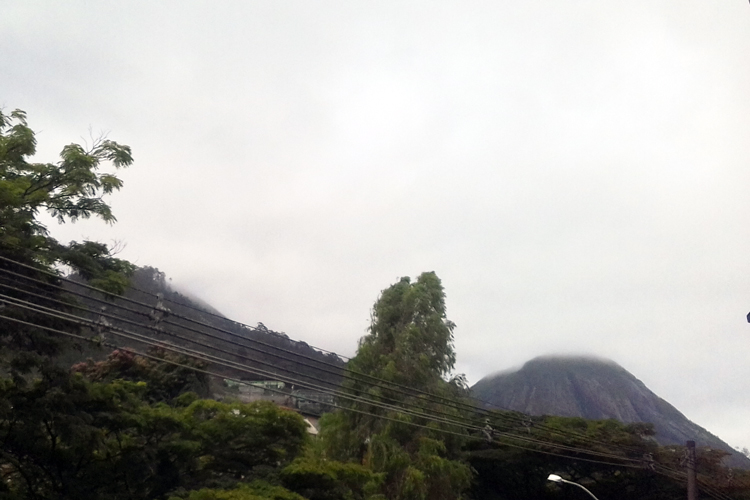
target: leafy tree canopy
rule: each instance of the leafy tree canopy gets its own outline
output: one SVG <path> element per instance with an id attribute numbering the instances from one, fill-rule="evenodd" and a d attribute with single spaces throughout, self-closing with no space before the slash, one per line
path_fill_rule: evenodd
<path id="1" fill-rule="evenodd" d="M 133 161 L 130 148 L 107 139 L 96 140 L 88 149 L 74 143 L 63 147 L 58 163 L 40 163 L 29 161 L 36 154 L 36 138 L 22 110 L 16 110 L 6 114 L 0 110 L 0 256 L 32 267 L 20 266 L 0 258 L 0 282 L 16 286 L 20 283 L 19 274 L 35 280 L 33 287 L 47 295 L 51 300 L 70 301 L 58 288 L 61 284 L 54 276 L 62 266 L 67 266 L 94 285 L 116 294 L 122 293 L 128 284 L 127 277 L 135 268 L 130 263 L 113 257 L 106 245 L 90 241 L 62 244 L 50 235 L 48 229 L 39 219 L 40 211 L 47 211 L 60 223 L 95 217 L 112 224 L 116 219 L 103 197 L 122 188 L 122 181 L 113 173 L 102 171 L 104 165 L 111 165 L 115 170 L 129 166 Z M 16 377 L 48 363 L 49 357 L 59 354 L 64 343 L 44 330 L 4 321 L 0 344 L 0 366 Z M 15 308 L 7 308 L 6 315 L 35 324 L 72 332 L 78 331 L 71 323 Z M 6 288 L 3 293 L 21 300 L 29 300 L 29 295 Z"/>
<path id="2" fill-rule="evenodd" d="M 306 425 L 299 415 L 266 402 L 248 404 L 228 403 L 184 397 L 176 399 L 173 406 L 161 403 L 151 404 L 144 400 L 148 383 L 118 380 L 108 383 L 90 382 L 80 375 L 67 378 L 39 379 L 29 387 L 20 388 L 9 379 L 2 380 L 0 387 L 0 495 L 9 498 L 143 499 L 160 498 L 172 492 L 188 492 L 197 488 L 234 488 L 241 482 L 267 476 L 295 459 L 307 441 Z"/>
<path id="3" fill-rule="evenodd" d="M 462 437 L 439 432 L 442 428 L 460 434 L 460 428 L 428 421 L 434 409 L 460 418 L 460 412 L 454 408 L 436 403 L 425 395 L 436 396 L 448 401 L 459 401 L 465 394 L 465 386 L 460 376 L 447 381 L 454 367 L 453 330 L 455 325 L 446 318 L 445 296 L 441 281 L 433 271 L 419 275 L 416 281 L 405 278 L 383 291 L 373 308 L 370 333 L 361 340 L 357 354 L 348 364 L 351 372 L 342 386 L 348 393 L 392 405 L 418 409 L 416 415 L 382 408 L 378 405 L 342 399 L 340 405 L 350 410 L 323 416 L 321 434 L 330 457 L 346 461 L 358 461 L 383 477 L 377 492 L 389 499 L 421 500 L 425 499 L 446 500 L 458 498 L 471 482 L 471 472 L 467 465 L 459 460 Z M 373 377 L 411 388 L 405 391 L 357 374 Z"/>
<path id="4" fill-rule="evenodd" d="M 230 489 L 216 489 L 204 488 L 192 491 L 185 496 L 172 496 L 169 500 L 213 500 L 306 500 L 305 497 L 290 491 L 280 486 L 272 485 L 264 481 L 255 481 L 250 483 L 241 483 L 236 488 Z"/>
<path id="5" fill-rule="evenodd" d="M 497 421 L 512 421 L 522 417 L 531 425 L 508 430 L 492 444 L 480 441 L 470 441 L 466 448 L 466 458 L 477 474 L 469 492 L 472 498 L 486 500 L 507 500 L 519 498 L 534 500 L 566 498 L 568 494 L 579 496 L 580 490 L 570 491 L 570 487 L 553 484 L 546 479 L 551 472 L 586 486 L 599 498 L 622 499 L 637 498 L 645 500 L 679 500 L 685 497 L 684 463 L 685 449 L 681 446 L 661 447 L 649 437 L 653 435 L 653 424 L 641 423 L 624 424 L 615 420 L 587 420 L 582 418 L 552 416 L 530 417 L 511 412 L 495 412 Z M 697 469 L 700 488 L 708 488 L 737 499 L 750 497 L 748 471 L 729 471 L 720 465 L 723 452 L 716 450 L 698 449 Z M 559 445 L 606 454 L 606 456 L 584 455 L 554 445 Z M 632 460 L 626 466 L 614 457 Z M 509 438 L 513 434 L 519 435 L 520 441 Z M 533 438 L 535 442 L 526 442 L 525 438 Z"/>
<path id="6" fill-rule="evenodd" d="M 0 113 L 0 248 L 3 254 L 17 259 L 51 265 L 62 261 L 91 276 L 99 274 L 107 267 L 105 262 L 92 262 L 106 256 L 106 247 L 94 245 L 61 245 L 49 235 L 48 229 L 36 218 L 40 210 L 46 210 L 61 223 L 96 216 L 109 223 L 117 221 L 109 206 L 102 197 L 122 188 L 122 181 L 115 175 L 100 171 L 102 164 L 107 161 L 117 169 L 129 166 L 133 161 L 130 148 L 107 139 L 96 140 L 88 150 L 77 144 L 66 145 L 60 153 L 61 161 L 55 164 L 28 162 L 36 152 L 36 136 L 28 126 L 25 113 L 19 109 L 8 114 Z"/>
<path id="7" fill-rule="evenodd" d="M 326 460 L 322 457 L 309 452 L 297 459 L 281 471 L 281 480 L 285 487 L 302 495 L 309 500 L 364 500 L 377 492 L 383 478 L 382 474 L 373 473 L 370 469 L 359 464 Z"/>
<path id="8" fill-rule="evenodd" d="M 191 392 L 202 398 L 209 397 L 209 376 L 192 368 L 206 370 L 206 363 L 192 358 L 187 358 L 161 348 L 152 348 L 149 352 L 151 356 L 162 359 L 169 362 L 163 362 L 145 357 L 135 355 L 125 350 L 116 350 L 110 353 L 106 360 L 98 362 L 91 360 L 74 365 L 71 371 L 82 373 L 90 380 L 97 382 L 112 382 L 116 380 L 144 381 L 148 384 L 144 397 L 151 402 L 169 402 L 184 393 Z"/>

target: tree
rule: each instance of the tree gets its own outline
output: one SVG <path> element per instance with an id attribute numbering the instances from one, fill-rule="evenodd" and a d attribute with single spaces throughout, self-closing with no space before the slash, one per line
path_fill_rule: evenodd
<path id="1" fill-rule="evenodd" d="M 187 496 L 173 496 L 168 500 L 179 500 L 183 498 L 187 500 L 307 500 L 307 499 L 280 486 L 272 485 L 264 481 L 255 481 L 251 483 L 241 483 L 236 488 L 230 489 L 217 489 L 203 488 L 199 490 L 194 490 L 188 493 Z"/>
<path id="2" fill-rule="evenodd" d="M 466 446 L 467 459 L 477 474 L 470 491 L 470 497 L 485 500 L 507 500 L 519 498 L 534 500 L 561 498 L 566 489 L 547 481 L 548 474 L 554 473 L 584 485 L 598 497 L 616 499 L 637 498 L 645 500 L 677 500 L 685 497 L 685 483 L 665 474 L 664 465 L 681 472 L 685 468 L 677 462 L 670 463 L 668 458 L 681 457 L 682 453 L 672 453 L 661 447 L 650 437 L 654 434 L 653 425 L 646 423 L 625 424 L 614 420 L 588 420 L 577 417 L 561 417 L 557 416 L 531 417 L 513 412 L 496 411 L 490 419 L 494 421 L 512 421 L 524 417 L 530 425 L 509 429 L 494 443 L 475 441 Z M 606 454 L 605 457 L 577 453 L 570 448 Z M 514 434 L 523 440 L 533 438 L 533 442 L 520 441 L 507 437 Z M 573 496 L 579 497 L 580 491 L 572 491 Z M 619 462 L 618 456 L 631 462 Z"/>
<path id="3" fill-rule="evenodd" d="M 134 266 L 113 257 L 106 245 L 94 242 L 58 243 L 38 219 L 41 210 L 47 210 L 61 223 L 95 216 L 110 224 L 116 219 L 102 198 L 123 186 L 117 176 L 99 171 L 105 162 L 117 169 L 133 163 L 130 148 L 102 138 L 87 149 L 74 144 L 64 147 L 58 164 L 28 162 L 35 152 L 36 140 L 21 110 L 6 115 L 0 112 L 0 285 L 4 307 L 0 315 L 0 432 L 0 499 L 163 499 L 173 494 L 183 498 L 272 498 L 276 500 L 301 500 L 293 492 L 260 480 L 277 480 L 281 470 L 298 456 L 308 440 L 305 423 L 299 415 L 266 402 L 250 404 L 226 403 L 202 399 L 190 389 L 206 394 L 207 377 L 189 369 L 206 367 L 200 363 L 160 350 L 151 353 L 181 365 L 161 363 L 117 350 L 105 361 L 79 363 L 72 371 L 59 365 L 65 344 L 57 334 L 90 333 L 67 321 L 22 306 L 45 305 L 62 312 L 74 312 L 75 299 L 63 291 L 60 267 L 70 267 L 77 278 L 110 292 L 111 296 L 124 292 Z M 53 334 L 44 326 L 60 331 Z"/>
<path id="4" fill-rule="evenodd" d="M 0 113 L 0 247 L 5 255 L 21 260 L 51 265 L 62 260 L 74 266 L 83 263 L 77 259 L 81 247 L 61 245 L 49 235 L 47 228 L 36 219 L 40 210 L 46 210 L 61 223 L 97 216 L 109 224 L 116 221 L 110 207 L 103 200 L 102 196 L 122 188 L 122 181 L 113 174 L 98 172 L 103 161 L 110 162 L 116 168 L 128 167 L 133 161 L 130 148 L 106 139 L 97 140 L 88 150 L 77 144 L 70 144 L 62 149 L 60 162 L 56 164 L 46 163 L 28 163 L 27 158 L 36 154 L 36 140 L 34 132 L 28 127 L 25 112 L 16 110 L 7 115 Z M 88 257 L 97 258 L 101 256 L 101 247 L 91 247 L 86 253 Z M 95 271 L 81 266 L 82 271 Z"/>
<path id="5" fill-rule="evenodd" d="M 189 491 L 200 488 L 233 488 L 243 480 L 250 481 L 276 473 L 299 454 L 307 440 L 306 425 L 299 415 L 266 402 L 247 404 L 201 400 L 187 392 L 171 404 L 145 402 L 148 383 L 118 380 L 108 383 L 90 382 L 78 374 L 67 378 L 39 379 L 22 389 L 7 378 L 0 383 L 0 498 L 113 499 L 147 499 L 160 498 L 177 491 Z"/>
<path id="6" fill-rule="evenodd" d="M 148 402 L 169 402 L 187 392 L 191 392 L 202 398 L 209 397 L 209 377 L 205 372 L 208 363 L 160 348 L 150 348 L 148 354 L 161 360 L 156 360 L 134 354 L 128 351 L 119 349 L 110 353 L 105 361 L 95 362 L 91 359 L 74 365 L 71 370 L 85 375 L 89 380 L 97 382 L 112 382 L 116 380 L 126 380 L 134 382 L 144 381 L 148 383 L 144 397 Z"/>
<path id="7" fill-rule="evenodd" d="M 319 439 L 310 442 L 304 452 L 289 465 L 281 471 L 280 478 L 283 485 L 290 490 L 301 495 L 309 500 L 365 500 L 377 491 L 383 479 L 382 474 L 377 474 L 367 467 L 357 463 L 347 463 L 326 459 L 324 445 Z"/>
<path id="8" fill-rule="evenodd" d="M 365 402 L 342 399 L 339 404 L 348 410 L 324 416 L 321 435 L 332 458 L 361 462 L 384 477 L 378 492 L 390 499 L 457 499 L 471 482 L 470 468 L 458 459 L 463 439 L 440 431 L 462 432 L 455 426 L 434 423 L 429 418 L 435 410 L 451 413 L 459 419 L 460 413 L 449 406 L 436 404 L 427 394 L 458 402 L 466 394 L 462 376 L 448 379 L 454 367 L 453 332 L 455 325 L 446 318 L 445 295 L 441 282 L 433 271 L 419 276 L 415 282 L 406 277 L 382 292 L 373 309 L 369 334 L 361 340 L 357 354 L 349 363 L 350 372 L 342 387 L 346 392 L 381 402 L 419 409 L 424 416 L 404 413 Z M 415 389 L 405 393 L 390 384 L 374 383 L 372 377 Z"/>
<path id="9" fill-rule="evenodd" d="M 18 285 L 19 275 L 37 280 L 32 288 L 57 301 L 72 301 L 59 291 L 60 281 L 47 273 L 59 274 L 60 265 L 67 266 L 94 285 L 113 293 L 122 293 L 127 285 L 127 276 L 135 269 L 130 263 L 113 257 L 106 245 L 90 241 L 62 244 L 50 235 L 48 229 L 38 218 L 39 212 L 46 209 L 59 223 L 97 217 L 110 224 L 117 220 L 103 197 L 122 188 L 122 181 L 114 174 L 100 171 L 103 164 L 110 164 L 116 169 L 127 167 L 133 162 L 130 148 L 104 138 L 95 141 L 87 150 L 76 144 L 67 145 L 62 150 L 59 163 L 36 163 L 28 161 L 36 152 L 36 139 L 23 111 L 16 110 L 8 114 L 0 112 L 0 255 L 6 259 L 0 259 L 0 283 Z M 4 320 L 0 337 L 0 350 L 5 355 L 0 362 L 14 377 L 39 367 L 61 351 L 61 339 L 39 329 Z M 15 308 L 6 308 L 4 315 L 39 325 L 75 332 L 70 323 Z M 27 301 L 29 295 L 5 287 L 3 294 Z M 20 267 L 6 258 L 31 267 Z"/>

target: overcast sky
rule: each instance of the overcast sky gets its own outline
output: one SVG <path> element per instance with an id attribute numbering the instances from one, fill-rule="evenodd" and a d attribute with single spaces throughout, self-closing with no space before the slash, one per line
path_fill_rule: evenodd
<path id="1" fill-rule="evenodd" d="M 457 369 L 472 381 L 547 353 L 589 353 L 613 359 L 696 422 L 735 446 L 750 446 L 750 274 L 750 8 L 747 0 L 534 1 L 260 1 L 0 1 L 0 106 L 25 109 L 39 139 L 39 161 L 55 161 L 62 145 L 102 132 L 133 148 L 136 164 L 122 174 L 126 187 L 110 199 L 120 223 L 110 228 L 98 222 L 52 227 L 57 238 L 125 241 L 124 258 L 165 271 L 175 285 L 200 296 L 232 319 L 265 326 L 320 347 L 352 356 L 380 291 L 402 277 L 435 270 L 446 288 L 449 318 L 456 323 Z"/>

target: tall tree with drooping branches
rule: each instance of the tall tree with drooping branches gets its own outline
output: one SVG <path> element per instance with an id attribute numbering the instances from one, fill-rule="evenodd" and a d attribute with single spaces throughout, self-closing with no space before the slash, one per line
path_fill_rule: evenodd
<path id="1" fill-rule="evenodd" d="M 455 425 L 435 423 L 432 419 L 436 410 L 446 416 L 462 417 L 456 406 L 441 404 L 440 401 L 460 401 L 466 390 L 463 376 L 451 377 L 454 366 L 453 332 L 455 325 L 447 319 L 444 290 L 441 281 L 433 271 L 422 274 L 414 281 L 406 277 L 384 290 L 373 308 L 369 334 L 361 339 L 357 355 L 348 363 L 349 372 L 342 388 L 358 400 L 341 398 L 340 405 L 346 409 L 324 418 L 323 437 L 332 458 L 363 462 L 382 478 L 377 490 L 387 498 L 397 500 L 449 500 L 461 497 L 471 480 L 470 468 L 459 459 L 462 430 Z"/>

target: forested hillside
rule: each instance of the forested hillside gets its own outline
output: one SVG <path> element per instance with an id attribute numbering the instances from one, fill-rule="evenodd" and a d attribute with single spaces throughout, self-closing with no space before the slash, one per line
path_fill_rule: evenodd
<path id="1" fill-rule="evenodd" d="M 102 317 L 110 327 L 105 335 L 118 345 L 146 347 L 143 343 L 118 335 L 119 329 L 137 333 L 161 341 L 193 349 L 201 349 L 209 354 L 229 363 L 209 363 L 211 370 L 226 376 L 249 381 L 289 378 L 327 386 L 340 384 L 344 361 L 335 354 L 315 349 L 304 342 L 291 340 L 286 334 L 267 329 L 262 323 L 252 326 L 242 324 L 225 317 L 208 304 L 198 302 L 174 290 L 167 281 L 165 274 L 153 267 L 141 267 L 134 270 L 129 279 L 129 285 L 121 297 L 105 297 L 100 293 L 75 284 L 82 283 L 79 274 L 65 286 L 69 291 L 77 293 L 79 298 L 88 308 L 88 317 L 95 321 Z M 230 363 L 250 364 L 255 368 L 254 372 L 232 368 Z"/>

